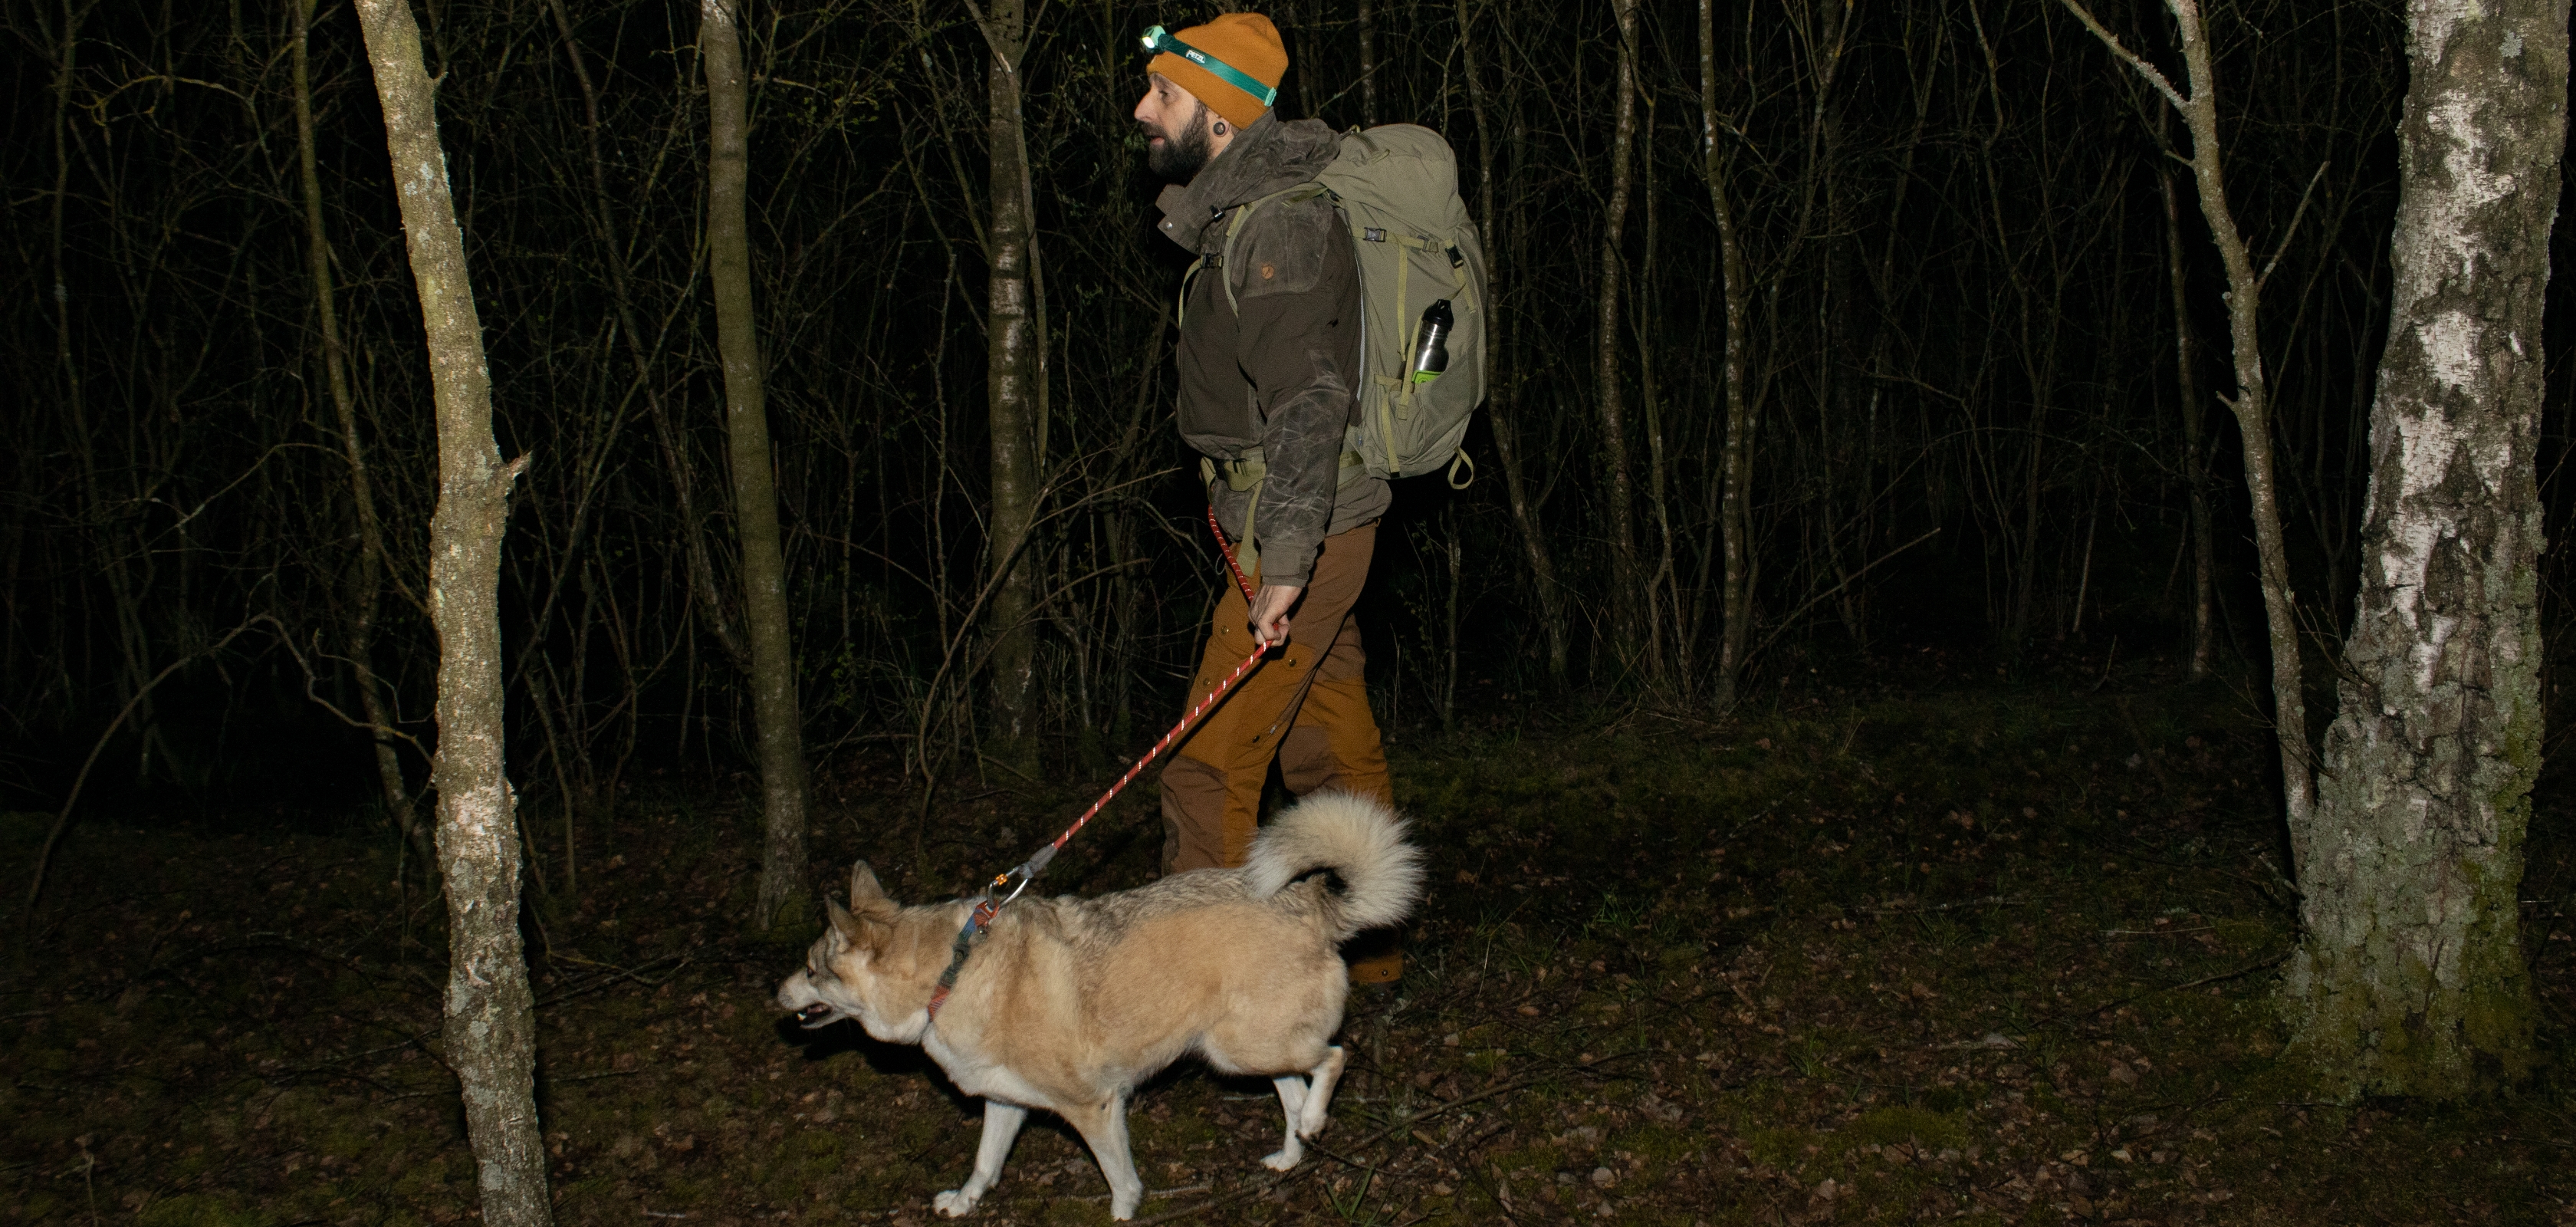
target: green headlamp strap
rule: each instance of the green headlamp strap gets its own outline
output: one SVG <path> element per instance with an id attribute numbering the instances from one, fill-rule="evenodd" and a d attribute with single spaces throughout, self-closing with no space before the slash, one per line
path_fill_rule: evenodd
<path id="1" fill-rule="evenodd" d="M 1142 47 L 1149 53 L 1166 52 L 1177 55 L 1208 71 L 1222 81 L 1250 95 L 1266 108 L 1272 105 L 1277 95 L 1277 88 L 1265 84 L 1219 59 L 1172 37 L 1163 26 L 1155 25 L 1141 36 Z"/>

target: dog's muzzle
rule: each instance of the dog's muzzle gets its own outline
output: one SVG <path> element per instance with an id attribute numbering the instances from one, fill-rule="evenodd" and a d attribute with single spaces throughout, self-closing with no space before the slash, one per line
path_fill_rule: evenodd
<path id="1" fill-rule="evenodd" d="M 811 1029 L 826 1025 L 835 1020 L 837 1012 L 830 1006 L 820 1002 L 803 1007 L 796 1011 L 794 1016 L 802 1027 Z"/>

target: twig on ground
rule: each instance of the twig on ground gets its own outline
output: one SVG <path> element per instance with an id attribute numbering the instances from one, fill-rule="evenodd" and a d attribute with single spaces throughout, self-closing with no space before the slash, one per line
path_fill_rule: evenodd
<path id="1" fill-rule="evenodd" d="M 2286 950 L 2255 963 L 2225 972 L 2169 986 L 2158 987 L 2117 999 L 2086 1011 L 2081 1017 L 2096 1016 L 2123 1005 L 2166 992 L 2177 992 L 2230 980 L 2275 966 L 2287 960 L 2292 952 Z"/>
<path id="2" fill-rule="evenodd" d="M 657 986 L 668 982 L 686 968 L 695 952 L 685 952 L 648 961 L 633 968 L 618 968 L 575 956 L 567 956 L 565 960 L 612 968 L 609 972 L 536 1002 L 532 1008 L 546 1008 L 572 998 L 627 980 L 651 986 Z M 678 965 L 660 980 L 647 979 L 643 973 L 647 970 L 676 960 Z"/>
<path id="3" fill-rule="evenodd" d="M 1937 913 L 1979 907 L 2002 907 L 2023 906 L 2028 901 L 2018 898 L 1996 895 L 1935 905 L 1898 907 L 1868 907 L 1855 909 L 1870 915 L 1897 915 Z"/>

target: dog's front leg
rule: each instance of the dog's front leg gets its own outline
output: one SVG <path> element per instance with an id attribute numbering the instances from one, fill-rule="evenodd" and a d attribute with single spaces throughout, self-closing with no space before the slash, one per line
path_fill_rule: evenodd
<path id="1" fill-rule="evenodd" d="M 1133 1165 L 1125 1116 L 1126 1096 L 1114 1095 L 1099 1104 L 1065 1113 L 1091 1147 L 1110 1188 L 1112 1219 L 1131 1219 L 1142 1201 L 1144 1186 Z"/>
<path id="2" fill-rule="evenodd" d="M 951 1217 L 963 1216 L 974 1209 L 983 1194 L 996 1183 L 1003 1163 L 1027 1115 L 1027 1108 L 987 1098 L 984 1125 L 974 1170 L 962 1188 L 937 1194 L 932 1204 L 941 1215 Z"/>

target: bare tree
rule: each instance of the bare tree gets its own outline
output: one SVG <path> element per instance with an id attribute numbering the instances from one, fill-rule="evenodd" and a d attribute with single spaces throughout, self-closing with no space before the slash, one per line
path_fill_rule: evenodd
<path id="1" fill-rule="evenodd" d="M 1499 189 L 1494 171 L 1501 134 L 1479 65 L 1468 0 L 1457 0 L 1459 46 L 1477 134 L 1477 201 L 1479 233 L 1492 256 L 1488 284 L 1488 396 L 1486 409 L 1512 519 L 1530 569 L 1533 593 L 1547 648 L 1547 680 L 1560 692 L 1567 684 L 1569 669 L 1568 625 L 1563 606 L 1563 591 L 1520 450 L 1518 386 L 1523 374 L 1507 339 L 1515 322 L 1505 281 L 1518 274 L 1497 224 Z"/>
<path id="2" fill-rule="evenodd" d="M 2198 376 L 2196 347 L 2191 328 L 2184 245 L 2173 174 L 2160 168 L 2157 178 L 2165 223 L 2171 304 L 2175 333 L 2175 361 L 2185 449 L 2184 481 L 2192 562 L 2192 634 L 2188 674 L 2195 681 L 2208 675 L 2213 647 L 2214 565 L 2206 454 L 2203 438 L 2204 410 Z"/>
<path id="3" fill-rule="evenodd" d="M 1020 72 L 1029 34 L 1022 0 L 994 0 L 979 19 L 988 52 L 989 225 L 984 242 L 988 262 L 987 395 L 992 510 L 988 543 L 991 595 L 983 628 L 990 642 L 995 737 L 1002 762 L 1031 777 L 1037 768 L 1036 564 L 1027 558 L 1040 487 L 1040 454 L 1047 392 L 1043 359 L 1045 343 L 1035 272 L 1036 249 Z"/>
<path id="4" fill-rule="evenodd" d="M 316 0 L 291 0 L 292 32 L 291 74 L 301 196 L 307 232 L 308 274 L 321 342 L 321 361 L 346 460 L 359 553 L 347 582 L 350 607 L 345 619 L 345 647 L 365 716 L 370 724 L 380 791 L 389 817 L 427 863 L 435 861 L 428 828 L 418 821 L 397 753 L 391 711 L 374 666 L 374 641 L 384 583 L 385 541 L 356 414 L 333 287 L 332 260 L 325 222 L 324 195 L 317 167 L 309 67 L 310 28 Z"/>
<path id="5" fill-rule="evenodd" d="M 2271 660 L 2274 732 L 2283 779 L 2284 809 L 2292 840 L 2294 860 L 2304 865 L 2315 792 L 2303 682 L 2300 635 L 2281 518 L 2273 452 L 2270 395 L 2259 341 L 2258 318 L 2263 279 L 2230 208 L 2225 187 L 2213 57 L 2198 0 L 2165 0 L 2177 23 L 2191 93 L 2178 92 L 2161 70 L 2126 47 L 2077 0 L 2061 0 L 2082 23 L 2182 116 L 2193 145 L 2190 160 L 2201 208 L 2227 272 L 2232 351 L 2237 388 L 2233 398 L 2222 397 L 2237 418 L 2243 452 L 2243 467 L 2252 509 Z"/>
<path id="6" fill-rule="evenodd" d="M 2519 940 L 2523 847 L 2544 740 L 2538 581 L 2544 529 L 2536 478 L 2543 396 L 2542 318 L 2565 135 L 2569 0 L 2416 0 L 2408 6 L 2410 80 L 2400 139 L 2400 194 L 2393 246 L 2394 294 L 2370 426 L 2372 467 L 2358 605 L 2322 759 L 2320 800 L 2300 868 L 2302 939 L 2281 991 L 2295 1046 L 2333 1093 L 2454 1098 L 2519 1080 L 2532 1069 L 2536 1007 Z"/>
<path id="7" fill-rule="evenodd" d="M 592 190 L 591 217 L 609 280 L 619 332 L 635 371 L 634 387 L 644 398 L 672 486 L 690 596 L 721 650 L 740 672 L 750 673 L 750 652 L 726 607 L 722 590 L 715 578 L 705 524 L 697 508 L 694 470 L 670 419 L 661 387 L 654 379 L 652 340 L 639 324 L 628 250 L 617 220 L 601 144 L 601 97 L 575 39 L 571 20 L 562 0 L 550 0 L 549 7 L 583 103 L 585 147 Z"/>
<path id="8" fill-rule="evenodd" d="M 1373 127 L 1379 123 L 1379 91 L 1376 35 L 1378 23 L 1372 0 L 1358 0 L 1357 25 L 1359 62 L 1359 87 L 1361 95 L 1362 126 Z"/>
<path id="9" fill-rule="evenodd" d="M 1751 615 L 1751 565 L 1748 493 L 1753 422 L 1752 399 L 1747 385 L 1752 284 L 1745 263 L 1727 183 L 1729 162 L 1719 145 L 1717 45 L 1713 0 L 1700 0 L 1698 14 L 1701 97 L 1702 174 L 1718 228 L 1725 337 L 1719 377 L 1724 404 L 1724 435 L 1718 467 L 1720 548 L 1722 553 L 1720 652 L 1713 701 L 1720 712 L 1734 706 L 1747 647 Z"/>
<path id="10" fill-rule="evenodd" d="M 434 110 L 434 92 L 407 0 L 359 0 L 358 10 L 377 89 L 427 342 L 437 421 L 440 493 L 431 529 L 429 604 L 440 642 L 436 711 L 439 737 L 433 776 L 450 930 L 450 969 L 445 1001 L 445 1060 L 459 1077 L 470 1139 L 478 1164 L 483 1222 L 491 1227 L 548 1227 L 551 1217 L 533 1080 L 536 1051 L 534 1007 L 519 932 L 521 860 L 515 802 L 504 766 L 504 692 L 498 594 L 501 553 L 511 488 L 527 461 L 502 462 L 492 429 L 490 378 Z"/>
<path id="11" fill-rule="evenodd" d="M 1617 34 L 1609 188 L 1601 230 L 1594 341 L 1595 395 L 1600 423 L 1609 537 L 1613 651 L 1625 661 L 1645 667 L 1650 679 L 1658 672 L 1653 648 L 1661 637 L 1643 622 L 1648 613 L 1639 565 L 1632 477 L 1620 357 L 1621 280 L 1625 257 L 1621 249 L 1634 187 L 1634 158 L 1637 135 L 1637 47 L 1639 0 L 1613 0 Z"/>
<path id="12" fill-rule="evenodd" d="M 769 929 L 804 894 L 807 856 L 807 785 L 789 604 L 766 406 L 766 372 L 755 323 L 748 232 L 748 83 L 736 13 L 728 0 L 700 0 L 700 39 L 709 103 L 708 264 L 716 311 L 726 398 L 728 442 L 752 671 L 750 678 L 763 790 L 765 842 L 751 925 Z"/>

